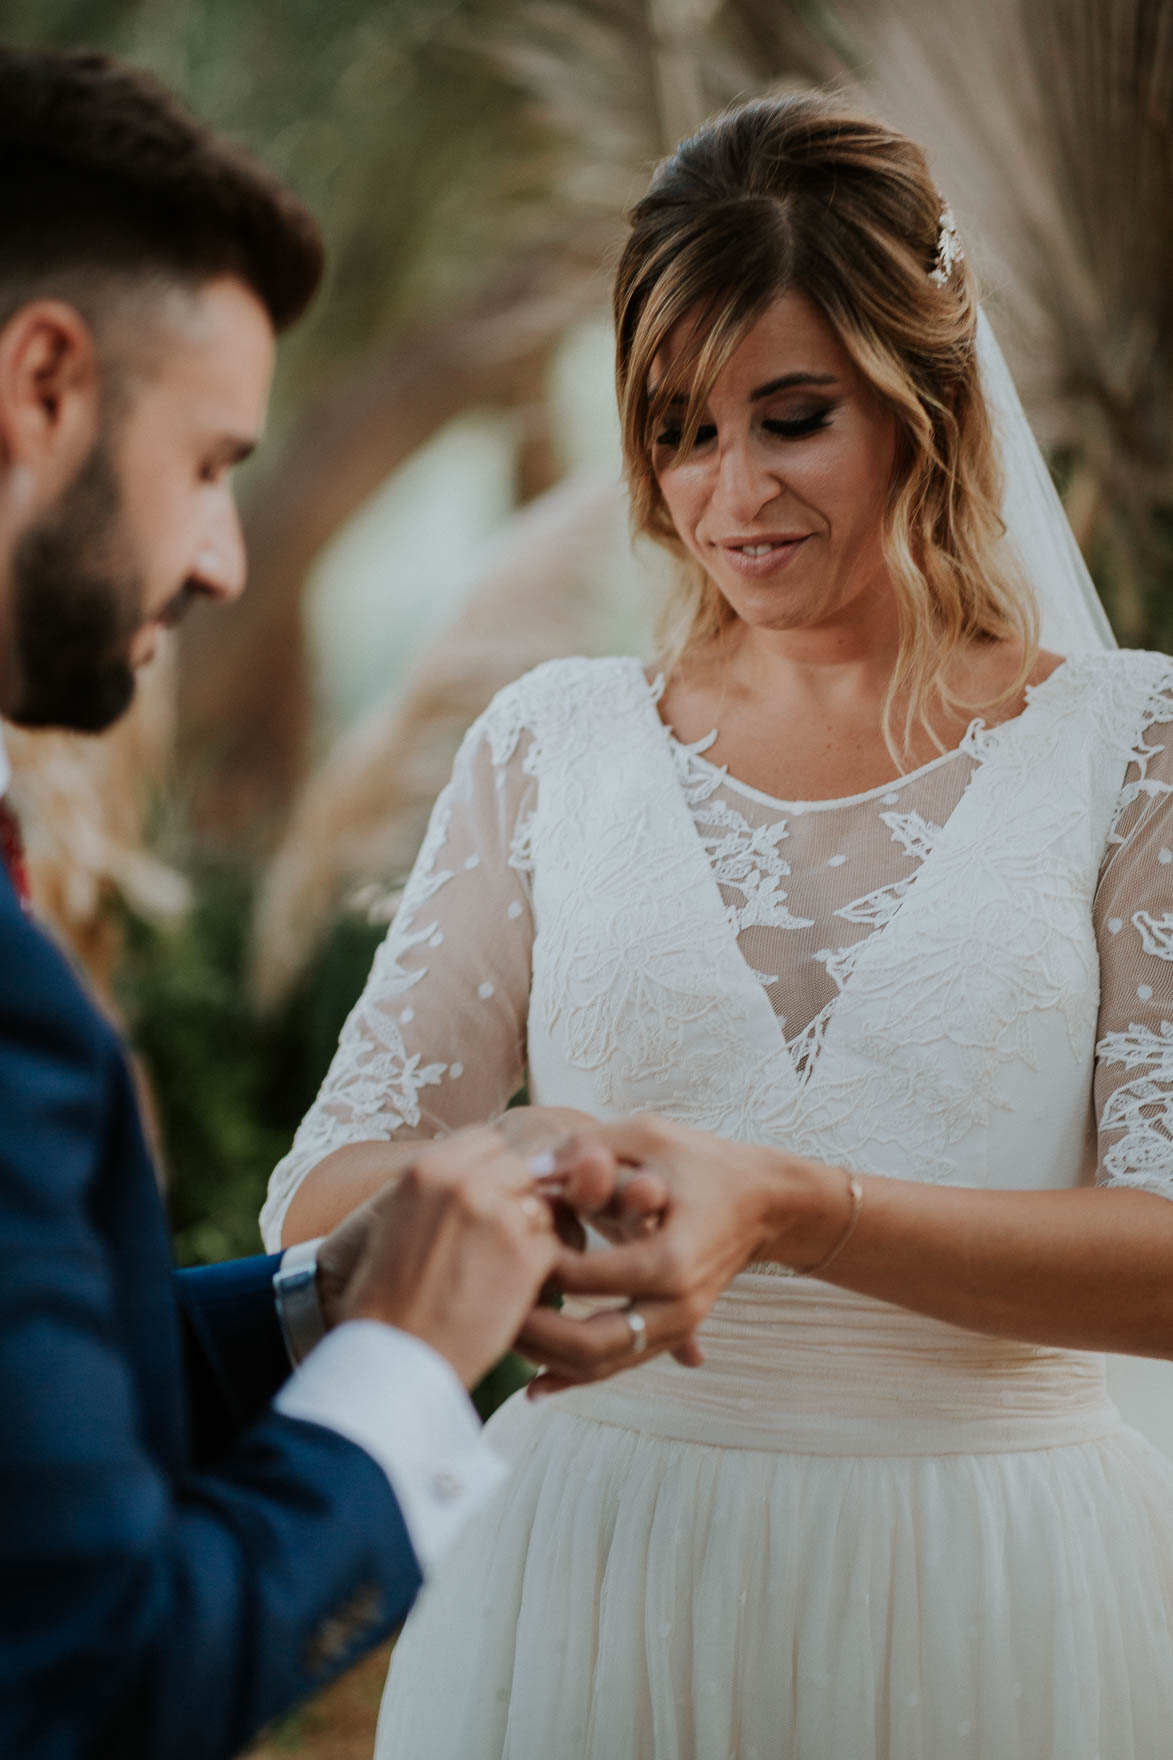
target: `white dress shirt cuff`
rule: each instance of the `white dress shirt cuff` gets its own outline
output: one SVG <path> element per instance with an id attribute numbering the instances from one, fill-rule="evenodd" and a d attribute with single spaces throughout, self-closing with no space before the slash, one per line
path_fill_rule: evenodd
<path id="1" fill-rule="evenodd" d="M 484 1440 L 479 1420 L 463 1386 L 447 1361 L 416 1337 L 375 1321 L 357 1319 L 338 1326 L 322 1340 L 282 1387 L 273 1404 L 281 1414 L 331 1428 L 364 1449 L 383 1469 L 399 1504 L 423 1575 L 429 1576 L 468 1519 L 485 1504 L 508 1473 L 504 1462 Z"/>

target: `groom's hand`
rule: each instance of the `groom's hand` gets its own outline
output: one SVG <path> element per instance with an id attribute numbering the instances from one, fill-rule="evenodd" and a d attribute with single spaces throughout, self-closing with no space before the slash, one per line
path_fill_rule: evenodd
<path id="1" fill-rule="evenodd" d="M 325 1239 L 319 1253 L 319 1283 L 328 1319 L 372 1318 L 416 1335 L 446 1358 L 467 1387 L 472 1387 L 512 1344 L 561 1251 L 551 1203 L 533 1191 L 533 1176 L 525 1161 L 505 1149 L 499 1132 L 486 1126 L 425 1147 L 394 1187 L 378 1194 Z"/>

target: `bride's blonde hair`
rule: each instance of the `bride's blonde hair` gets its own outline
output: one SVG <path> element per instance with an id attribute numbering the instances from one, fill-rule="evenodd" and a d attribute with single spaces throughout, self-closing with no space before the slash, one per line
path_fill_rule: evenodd
<path id="1" fill-rule="evenodd" d="M 738 344 L 773 299 L 798 290 L 816 307 L 896 423 L 896 450 L 884 521 L 884 552 L 899 605 L 900 649 L 885 704 L 884 735 L 897 763 L 904 761 L 915 725 L 931 728 L 933 706 L 978 708 L 946 689 L 943 676 L 960 645 L 978 638 L 1021 643 L 1020 673 L 996 701 L 1018 694 L 1038 657 L 1037 615 L 1029 589 L 1003 550 L 999 461 L 980 385 L 976 348 L 978 301 L 974 277 L 964 258 L 941 259 L 943 204 L 921 150 L 905 136 L 821 93 L 754 100 L 717 116 L 661 163 L 644 198 L 635 205 L 614 288 L 618 392 L 625 461 L 635 525 L 669 547 L 685 563 L 663 630 L 665 667 L 727 630 L 737 617 L 707 575 L 689 559 L 664 506 L 652 464 L 652 443 L 673 396 L 687 395 L 681 453 L 690 448 L 715 379 Z M 693 317 L 692 336 L 649 396 L 651 365 L 682 318 Z M 906 705 L 899 742 L 891 728 L 897 702 Z"/>

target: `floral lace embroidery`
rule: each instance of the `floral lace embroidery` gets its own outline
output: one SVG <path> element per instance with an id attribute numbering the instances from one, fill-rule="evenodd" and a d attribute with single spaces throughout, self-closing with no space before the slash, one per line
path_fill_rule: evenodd
<path id="1" fill-rule="evenodd" d="M 716 736 L 712 734 L 690 745 L 672 741 L 678 777 L 718 885 L 740 895 L 740 902 L 728 902 L 729 921 L 737 934 L 751 927 L 804 928 L 813 926 L 813 919 L 799 917 L 789 909 L 782 883 L 792 872 L 779 847 L 789 834 L 785 817 L 756 827 L 725 801 L 711 799 L 726 778 L 725 769 L 696 762 Z"/>
<path id="2" fill-rule="evenodd" d="M 914 810 L 906 813 L 889 812 L 880 815 L 881 819 L 889 828 L 895 841 L 899 843 L 908 857 L 923 861 L 931 852 L 935 839 L 939 836 L 940 828 L 929 822 L 918 812 Z"/>
<path id="3" fill-rule="evenodd" d="M 1157 1031 L 1134 1024 L 1127 1032 L 1110 1033 L 1102 1038 L 1096 1050 L 1104 1066 L 1118 1065 L 1129 1072 L 1128 1079 L 1114 1090 L 1102 1112 L 1099 1128 L 1105 1137 L 1121 1133 L 1103 1154 L 1103 1167 L 1113 1183 L 1169 1193 L 1173 1166 L 1173 1023 L 1162 1021 Z"/>
<path id="4" fill-rule="evenodd" d="M 713 733 L 689 744 L 669 736 L 678 779 L 725 902 L 730 925 L 739 937 L 751 928 L 797 930 L 815 927 L 816 919 L 792 911 L 782 884 L 792 873 L 781 847 L 790 836 L 789 818 L 781 817 L 755 825 L 725 799 L 713 798 L 727 780 L 727 769 L 702 760 L 718 735 Z M 803 1078 L 809 1073 L 823 1041 L 835 1001 L 849 979 L 867 937 L 836 947 L 821 947 L 808 956 L 823 966 L 835 992 L 803 1027 L 786 1040 L 795 1069 Z M 885 926 L 899 909 L 915 876 L 910 874 L 872 890 L 834 910 L 834 917 L 873 932 Z M 931 851 L 940 829 L 916 810 L 879 812 L 878 816 L 906 857 L 919 865 Z M 779 983 L 778 974 L 757 970 L 750 961 L 754 974 L 766 989 Z M 786 1016 L 779 1012 L 779 1028 L 785 1030 Z M 836 864 L 846 862 L 847 856 L 837 856 Z"/>
<path id="5" fill-rule="evenodd" d="M 1141 934 L 1143 949 L 1146 954 L 1167 961 L 1173 961 L 1173 913 L 1165 912 L 1159 920 L 1143 910 L 1133 914 L 1131 921 Z"/>
<path id="6" fill-rule="evenodd" d="M 1109 1091 L 1100 1112 L 1101 1166 L 1111 1183 L 1173 1195 L 1173 1022 L 1161 1016 L 1173 1009 L 1168 967 L 1173 960 L 1173 910 L 1133 909 L 1127 920 L 1139 936 L 1141 957 L 1156 962 L 1151 981 L 1137 984 L 1129 1028 L 1104 1033 L 1096 1048 L 1099 1069 L 1119 1071 L 1124 1078 Z M 1144 704 L 1108 839 L 1108 871 L 1121 862 L 1125 849 L 1142 850 L 1146 868 L 1133 883 L 1169 896 L 1169 875 L 1173 875 L 1173 848 L 1151 846 L 1160 839 L 1162 821 L 1155 816 L 1173 793 L 1166 759 L 1164 777 L 1152 773 L 1167 751 L 1165 741 L 1150 738 L 1155 727 L 1168 729 L 1173 719 L 1173 689 L 1167 677 L 1156 681 Z M 1126 923 L 1120 917 L 1108 919 L 1108 934 L 1122 937 Z M 1133 953 L 1128 963 L 1130 976 L 1146 974 Z"/>
<path id="7" fill-rule="evenodd" d="M 1150 745 L 1146 736 L 1154 726 L 1169 724 L 1173 716 L 1173 687 L 1166 683 L 1153 689 L 1145 702 L 1130 756 L 1129 773 L 1118 797 L 1113 823 L 1108 836 L 1108 845 L 1120 845 L 1137 832 L 1156 806 L 1173 792 L 1173 783 L 1149 775 L 1153 760 L 1165 752 L 1164 744 Z M 1122 829 L 1128 820 L 1127 833 Z"/>

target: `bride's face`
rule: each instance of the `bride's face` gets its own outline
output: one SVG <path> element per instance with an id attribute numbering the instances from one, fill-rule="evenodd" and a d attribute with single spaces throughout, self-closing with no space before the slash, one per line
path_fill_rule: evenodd
<path id="1" fill-rule="evenodd" d="M 741 341 L 719 376 L 706 406 L 693 450 L 678 458 L 680 424 L 671 412 L 654 440 L 653 465 L 664 503 L 680 538 L 739 617 L 752 626 L 783 630 L 822 627 L 860 616 L 864 599 L 888 591 L 881 541 L 883 514 L 893 468 L 895 423 L 814 306 L 802 295 L 792 291 L 776 299 Z M 690 337 L 690 319 L 678 326 L 653 372 L 652 387 Z"/>

